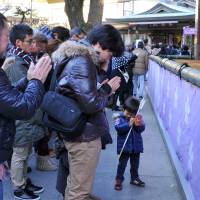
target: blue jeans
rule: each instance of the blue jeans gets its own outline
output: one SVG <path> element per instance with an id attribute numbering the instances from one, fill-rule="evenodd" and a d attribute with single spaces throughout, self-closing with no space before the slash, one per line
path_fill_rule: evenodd
<path id="1" fill-rule="evenodd" d="M 143 97 L 144 95 L 144 75 L 134 75 L 132 80 L 133 82 L 133 96 L 136 96 L 137 98 L 139 97 Z"/>
<path id="2" fill-rule="evenodd" d="M 0 200 L 3 200 L 3 184 L 1 180 L 0 181 Z"/>

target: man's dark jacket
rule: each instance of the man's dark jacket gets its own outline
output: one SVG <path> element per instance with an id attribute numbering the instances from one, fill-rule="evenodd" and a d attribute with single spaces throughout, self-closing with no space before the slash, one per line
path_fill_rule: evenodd
<path id="1" fill-rule="evenodd" d="M 83 112 L 88 115 L 88 119 L 86 125 L 82 133 L 81 137 L 77 138 L 73 141 L 88 142 L 94 140 L 108 133 L 109 131 L 109 127 L 104 110 L 107 105 L 108 101 L 108 97 L 111 91 L 110 85 L 106 85 L 108 88 L 108 90 L 98 90 L 97 85 L 97 70 L 96 65 L 98 65 L 98 55 L 94 51 L 93 47 L 87 47 L 76 42 L 71 41 L 63 42 L 56 52 L 53 53 L 53 58 L 54 62 L 59 63 L 62 59 L 71 57 L 71 58 L 64 68 L 58 82 L 57 89 L 58 92 L 64 95 L 69 96 L 75 99 L 81 107 Z"/>
<path id="2" fill-rule="evenodd" d="M 28 119 L 32 117 L 37 109 L 40 105 L 44 94 L 44 90 L 42 82 L 38 80 L 33 80 L 29 81 L 25 78 L 21 79 L 14 88 L 11 84 L 3 69 L 0 68 L 0 163 L 4 162 L 10 158 L 12 151 L 13 142 L 15 133 L 15 120 Z"/>

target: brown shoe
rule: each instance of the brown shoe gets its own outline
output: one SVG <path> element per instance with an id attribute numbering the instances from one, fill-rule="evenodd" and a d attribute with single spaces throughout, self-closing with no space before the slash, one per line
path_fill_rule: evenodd
<path id="1" fill-rule="evenodd" d="M 119 191 L 123 189 L 122 182 L 121 180 L 117 179 L 116 178 L 115 189 L 115 190 Z"/>

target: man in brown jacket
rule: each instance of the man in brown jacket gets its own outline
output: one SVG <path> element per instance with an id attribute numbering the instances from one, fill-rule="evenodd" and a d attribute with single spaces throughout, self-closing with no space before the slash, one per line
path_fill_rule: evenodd
<path id="1" fill-rule="evenodd" d="M 134 53 L 137 57 L 136 62 L 135 60 L 135 65 L 133 69 L 133 83 L 134 87 L 133 91 L 133 95 L 137 97 L 138 98 L 142 99 L 144 95 L 144 78 L 146 71 L 147 73 L 148 67 L 148 55 L 146 51 L 144 49 L 144 44 L 141 40 L 140 42 L 138 42 L 137 48 L 133 51 L 133 55 Z"/>
<path id="2" fill-rule="evenodd" d="M 91 200 L 98 199 L 91 196 L 92 189 L 97 165 L 101 150 L 101 136 L 105 135 L 109 128 L 104 109 L 108 104 L 108 97 L 120 87 L 120 77 L 115 77 L 101 85 L 105 90 L 98 89 L 97 84 L 97 66 L 106 67 L 112 56 L 121 56 L 124 50 L 124 45 L 120 34 L 112 25 L 99 25 L 94 27 L 88 35 L 88 40 L 91 46 L 86 46 L 74 41 L 65 41 L 52 55 L 54 63 L 70 58 L 70 59 L 66 64 L 59 78 L 56 90 L 59 93 L 75 99 L 84 113 L 88 116 L 87 121 L 79 137 L 75 138 L 65 138 L 64 141 L 65 147 L 68 151 L 69 171 L 69 175 L 67 179 L 67 186 L 65 192 L 65 200 Z"/>

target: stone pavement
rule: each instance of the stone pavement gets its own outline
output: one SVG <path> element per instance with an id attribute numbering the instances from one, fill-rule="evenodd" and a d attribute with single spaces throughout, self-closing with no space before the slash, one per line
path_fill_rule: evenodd
<path id="1" fill-rule="evenodd" d="M 148 98 L 142 112 L 146 125 L 146 129 L 143 134 L 144 144 L 144 154 L 141 155 L 141 159 L 139 173 L 141 175 L 141 179 L 146 182 L 146 188 L 139 188 L 129 184 L 130 178 L 129 171 L 129 167 L 127 167 L 122 191 L 114 191 L 114 185 L 115 175 L 117 167 L 116 140 L 116 134 L 113 127 L 112 114 L 110 111 L 107 112 L 114 143 L 112 145 L 108 145 L 106 150 L 103 150 L 101 156 L 97 170 L 93 193 L 103 199 L 101 200 L 184 200 L 179 184 L 176 178 L 165 146 L 162 139 L 159 127 L 152 109 L 149 100 Z M 61 197 L 55 189 L 56 177 L 56 172 L 40 172 L 35 169 L 35 159 L 33 154 L 30 165 L 33 169 L 31 175 L 33 182 L 41 185 L 45 187 L 45 192 L 41 196 L 41 200 L 61 200 Z M 11 182 L 7 181 L 4 185 L 4 200 L 13 200 Z"/>

